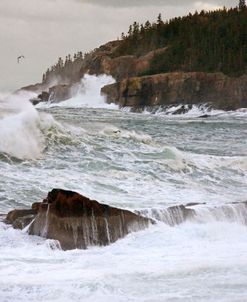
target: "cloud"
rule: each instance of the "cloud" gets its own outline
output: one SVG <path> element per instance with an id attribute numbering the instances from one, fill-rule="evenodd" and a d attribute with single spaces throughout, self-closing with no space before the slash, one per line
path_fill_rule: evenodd
<path id="1" fill-rule="evenodd" d="M 69 53 L 73 54 L 78 51 L 86 52 L 108 41 L 115 39 L 121 35 L 121 32 L 127 32 L 129 25 L 135 21 L 143 23 L 147 20 L 154 21 L 161 11 L 163 19 L 168 19 L 176 16 L 180 16 L 196 10 L 207 9 L 212 9 L 224 4 L 234 5 L 235 1 L 208 0 L 204 1 L 200 0 L 163 0 L 130 0 L 56 0 L 0 0 L 0 43 L 1 47 L 0 68 L 2 76 L 0 83 L 0 92 L 3 88 L 13 90 L 25 85 L 40 81 L 43 72 L 49 67 L 54 64 L 59 56 L 64 57 Z M 21 64 L 16 64 L 16 59 L 19 54 L 24 54 L 26 58 Z"/>
<path id="2" fill-rule="evenodd" d="M 123 7 L 133 7 L 154 6 L 172 6 L 177 7 L 181 6 L 183 7 L 188 5 L 192 5 L 196 4 L 197 1 L 193 0 L 175 0 L 177 1 L 171 0 L 74 0 L 83 3 L 88 3 L 101 6 L 105 6 L 118 8 Z M 232 0 L 207 0 L 207 4 L 211 7 L 211 6 L 215 7 L 222 6 L 235 6 L 237 5 L 236 1 Z M 205 0 L 200 2 L 204 4 Z"/>

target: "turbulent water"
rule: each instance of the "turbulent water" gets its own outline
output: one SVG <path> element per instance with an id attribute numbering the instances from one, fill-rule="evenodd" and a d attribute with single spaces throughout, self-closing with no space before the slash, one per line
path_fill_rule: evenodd
<path id="1" fill-rule="evenodd" d="M 14 230 L 0 221 L 0 301 L 155 301 L 247 301 L 247 225 L 247 212 L 244 206 L 232 203 L 247 201 L 247 114 L 243 111 L 226 113 L 222 112 L 211 112 L 209 119 L 198 118 L 203 112 L 194 108 L 186 115 L 174 115 L 159 111 L 154 114 L 147 113 L 137 114 L 106 105 L 99 92 L 101 86 L 113 80 L 106 77 L 99 78 L 87 76 L 82 82 L 82 88 L 76 97 L 60 104 L 42 104 L 35 109 L 27 100 L 31 95 L 20 95 L 14 98 L 0 95 L 0 213 L 5 213 L 14 208 L 24 208 L 45 197 L 48 191 L 55 187 L 73 190 L 104 203 L 137 211 L 157 219 L 158 223 L 147 230 L 131 234 L 125 238 L 107 247 L 93 247 L 86 250 L 60 251 L 54 241 L 26 235 L 25 231 Z M 172 227 L 167 222 L 165 209 L 170 206 L 194 202 L 202 205 L 196 206 L 197 218 Z"/>

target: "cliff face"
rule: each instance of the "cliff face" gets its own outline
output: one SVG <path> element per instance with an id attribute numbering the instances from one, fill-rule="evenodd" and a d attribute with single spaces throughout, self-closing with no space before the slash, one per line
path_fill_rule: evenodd
<path id="1" fill-rule="evenodd" d="M 207 12 L 203 11 L 172 19 L 168 22 L 163 22 L 160 14 L 156 23 L 147 22 L 141 25 L 135 22 L 129 28 L 128 34 L 122 36 L 121 40 L 109 42 L 86 54 L 79 52 L 66 57 L 65 62 L 61 58 L 44 73 L 42 84 L 24 88 L 39 93 L 45 89 L 45 93 L 41 94 L 34 102 L 45 101 L 49 93 L 49 100 L 56 102 L 66 99 L 73 94 L 75 85 L 85 74 L 98 75 L 102 74 L 111 75 L 118 83 L 101 89 L 103 93 L 107 94 L 109 102 L 113 102 L 125 106 L 141 107 L 146 106 L 179 104 L 211 103 L 215 108 L 226 109 L 235 109 L 241 107 L 246 107 L 247 46 L 246 32 L 247 28 L 247 8 L 235 8 L 212 11 Z"/>
<path id="2" fill-rule="evenodd" d="M 99 75 L 100 74 L 105 74 L 113 76 L 117 81 L 120 81 L 127 78 L 136 76 L 144 73 L 150 68 L 150 64 L 155 55 L 165 52 L 167 48 L 163 48 L 152 51 L 143 56 L 138 57 L 134 55 L 128 55 L 124 56 L 114 57 L 115 47 L 110 51 L 97 51 L 89 56 L 85 61 L 80 71 L 80 78 L 86 73 Z"/>
<path id="3" fill-rule="evenodd" d="M 101 46 L 85 56 L 84 58 L 78 58 L 73 61 L 68 62 L 63 66 L 55 69 L 49 72 L 43 84 L 49 85 L 56 80 L 60 84 L 73 84 L 80 81 L 81 78 L 86 74 L 97 75 L 104 74 L 113 76 L 117 81 L 122 80 L 126 78 L 136 76 L 144 72 L 150 68 L 150 63 L 154 56 L 163 52 L 167 49 L 165 48 L 159 49 L 152 51 L 148 53 L 143 56 L 139 57 L 135 55 L 130 55 L 116 56 L 115 52 L 121 42 L 122 41 L 113 41 Z"/>
<path id="4" fill-rule="evenodd" d="M 113 76 L 117 81 L 117 83 L 103 87 L 101 93 L 107 96 L 107 102 L 117 104 L 122 107 L 129 106 L 136 109 L 148 106 L 166 106 L 180 104 L 193 104 L 210 103 L 212 107 L 217 109 L 232 110 L 243 107 L 247 107 L 247 74 L 240 77 L 230 77 L 220 73 L 190 72 L 175 72 L 165 73 L 147 76 L 139 76 L 149 70 L 151 62 L 155 56 L 166 53 L 167 48 L 157 49 L 139 57 L 134 55 L 116 57 L 116 49 L 118 48 L 120 41 L 113 41 L 104 45 L 87 55 L 82 59 L 77 59 L 50 73 L 43 83 L 29 86 L 22 89 L 39 93 L 43 90 L 44 92 L 39 95 L 37 99 L 32 100 L 34 104 L 48 99 L 53 102 L 57 102 L 65 100 L 73 96 L 76 85 L 85 74 L 99 75 L 104 74 Z M 53 84 L 56 79 L 56 85 Z"/>
<path id="5" fill-rule="evenodd" d="M 215 109 L 234 110 L 243 107 L 247 107 L 247 75 L 236 78 L 231 78 L 221 73 L 211 73 L 193 72 L 189 73 L 179 72 L 173 73 L 159 74 L 151 76 L 134 77 L 123 80 L 111 85 L 103 87 L 102 93 L 106 95 L 108 103 L 114 103 L 118 104 L 122 107 L 129 106 L 137 108 L 141 108 L 147 106 L 189 104 L 210 103 Z"/>

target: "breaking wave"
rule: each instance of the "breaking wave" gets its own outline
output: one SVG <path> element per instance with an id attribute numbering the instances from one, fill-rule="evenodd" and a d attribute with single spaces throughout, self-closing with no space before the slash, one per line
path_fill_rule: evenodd
<path id="1" fill-rule="evenodd" d="M 107 104 L 105 96 L 101 94 L 101 88 L 106 85 L 113 84 L 115 81 L 113 77 L 105 75 L 98 75 L 100 76 L 86 74 L 81 80 L 80 84 L 73 88 L 77 91 L 73 97 L 67 100 L 57 103 L 39 103 L 37 107 L 40 108 L 63 107 L 66 108 L 102 108 L 115 109 L 119 106 L 112 104 Z"/>
<path id="2" fill-rule="evenodd" d="M 38 112 L 30 102 L 28 101 L 32 95 L 28 93 L 22 93 L 14 95 L 5 96 L 0 99 L 0 109 L 1 113 L 0 120 L 0 154 L 7 158 L 11 157 L 23 160 L 32 160 L 41 158 L 44 151 L 49 144 L 54 143 L 64 143 L 69 142 L 69 132 L 64 127 L 54 120 L 54 118 L 50 114 L 42 112 Z"/>
<path id="3" fill-rule="evenodd" d="M 239 202 L 241 203 L 225 204 L 219 206 L 215 206 L 203 204 L 199 204 L 193 203 L 191 204 L 174 206 L 164 209 L 148 209 L 137 211 L 135 212 L 149 218 L 153 219 L 158 222 L 162 222 L 170 226 L 174 226 L 185 222 L 202 223 L 221 222 L 236 223 L 244 225 L 247 225 L 247 202 Z"/>
<path id="4" fill-rule="evenodd" d="M 186 104 L 173 105 L 159 106 L 147 106 L 142 108 L 125 107 L 121 109 L 126 112 L 134 112 L 146 114 L 150 114 L 165 115 L 171 117 L 178 117 L 176 116 L 190 118 L 199 117 L 204 118 L 224 116 L 233 116 L 238 117 L 247 116 L 247 108 L 241 108 L 234 111 L 230 111 L 218 110 L 212 108 L 212 106 L 206 103 L 196 105 Z"/>

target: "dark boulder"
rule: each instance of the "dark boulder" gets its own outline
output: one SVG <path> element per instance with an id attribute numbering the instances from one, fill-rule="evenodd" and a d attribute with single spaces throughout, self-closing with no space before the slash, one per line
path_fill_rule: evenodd
<path id="1" fill-rule="evenodd" d="M 28 231 L 30 235 L 37 235 L 45 238 L 58 240 L 63 250 L 78 248 L 84 249 L 90 246 L 95 245 L 102 246 L 110 244 L 132 232 L 144 229 L 148 227 L 152 220 L 135 214 L 129 211 L 108 206 L 89 199 L 75 192 L 58 189 L 53 189 L 39 207 L 38 214 L 33 222 L 30 226 Z"/>

